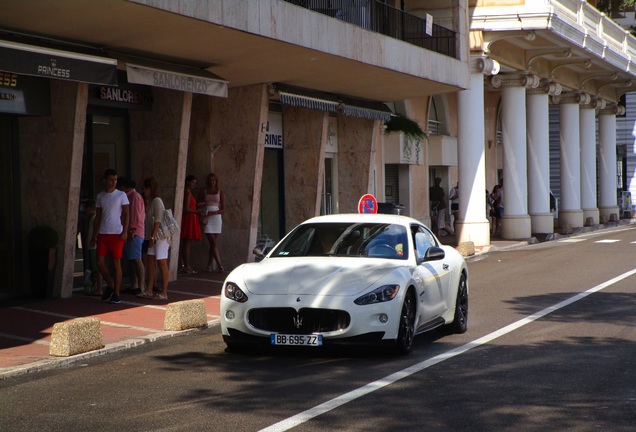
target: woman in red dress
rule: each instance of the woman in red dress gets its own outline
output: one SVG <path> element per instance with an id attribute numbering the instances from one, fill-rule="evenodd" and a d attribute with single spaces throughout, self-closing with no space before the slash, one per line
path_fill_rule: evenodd
<path id="1" fill-rule="evenodd" d="M 190 265 L 190 258 L 191 244 L 193 240 L 200 241 L 202 238 L 198 218 L 197 207 L 196 200 L 191 191 L 196 187 L 197 181 L 195 175 L 187 175 L 185 182 L 184 200 L 181 229 L 181 254 L 182 262 L 181 271 L 190 274 L 196 273 Z"/>

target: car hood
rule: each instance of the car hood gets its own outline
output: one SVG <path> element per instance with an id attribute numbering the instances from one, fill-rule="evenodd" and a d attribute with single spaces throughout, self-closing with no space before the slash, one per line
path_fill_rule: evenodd
<path id="1" fill-rule="evenodd" d="M 385 275 L 398 267 L 395 263 L 380 259 L 358 258 L 334 258 L 330 257 L 294 258 L 286 257 L 284 258 L 268 258 L 261 262 L 245 265 L 242 269 L 242 274 L 244 285 L 248 291 L 254 294 L 281 295 L 304 295 L 349 296 L 359 294 Z"/>

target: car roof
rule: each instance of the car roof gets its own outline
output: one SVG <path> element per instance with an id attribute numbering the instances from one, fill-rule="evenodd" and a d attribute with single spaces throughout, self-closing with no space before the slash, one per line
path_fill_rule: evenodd
<path id="1" fill-rule="evenodd" d="M 391 214 L 370 214 L 349 213 L 345 214 L 336 214 L 319 216 L 311 218 L 303 222 L 303 224 L 312 223 L 334 223 L 343 222 L 348 223 L 357 222 L 362 223 L 366 222 L 400 224 L 398 225 L 409 226 L 414 223 L 417 224 L 424 225 L 424 223 L 413 218 L 407 216 Z"/>

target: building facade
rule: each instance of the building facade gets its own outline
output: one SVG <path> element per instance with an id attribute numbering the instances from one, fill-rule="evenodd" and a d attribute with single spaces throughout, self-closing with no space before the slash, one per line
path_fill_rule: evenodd
<path id="1" fill-rule="evenodd" d="M 587 3 L 569 0 L 484 1 L 356 0 L 207 0 L 189 1 L 131 0 L 53 2 L 8 0 L 0 17 L 0 144 L 3 170 L 1 259 L 12 281 L 0 290 L 0 298 L 33 294 L 27 239 L 32 227 L 48 224 L 60 234 L 53 290 L 46 295 L 70 297 L 83 227 L 82 203 L 101 190 L 101 175 L 107 166 L 138 182 L 152 175 L 158 179 L 165 203 L 180 219 L 185 176 L 195 174 L 201 187 L 207 174 L 214 171 L 227 198 L 220 248 L 227 268 L 254 259 L 251 250 L 264 235 L 276 241 L 298 222 L 319 213 L 356 212 L 359 197 L 372 192 L 380 202 L 403 205 L 405 214 L 430 223 L 429 186 L 437 176 L 447 192 L 459 182 L 458 240 L 489 245 L 491 232 L 483 193 L 501 180 L 505 183 L 503 237 L 522 238 L 555 230 L 548 203 L 550 184 L 549 107 L 559 105 L 560 210 L 557 223 L 573 227 L 617 217 L 615 121 L 621 95 L 626 92 L 635 70 L 636 39 Z M 423 140 L 413 140 L 400 133 L 385 134 L 384 125 L 396 113 L 416 121 L 426 133 Z M 176 276 L 180 240 L 172 239 L 170 258 L 171 278 Z M 194 265 L 202 267 L 208 248 L 203 242 L 193 248 Z"/>

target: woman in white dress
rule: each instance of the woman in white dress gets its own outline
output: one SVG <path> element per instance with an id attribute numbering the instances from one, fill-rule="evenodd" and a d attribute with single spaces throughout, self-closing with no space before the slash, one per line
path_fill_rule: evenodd
<path id="1" fill-rule="evenodd" d="M 222 231 L 222 216 L 225 206 L 225 193 L 218 187 L 218 180 L 215 174 L 211 173 L 206 177 L 206 186 L 200 193 L 197 202 L 202 215 L 203 231 L 210 245 L 208 260 L 206 272 L 213 272 L 213 262 L 216 261 L 218 272 L 224 272 L 224 268 L 221 262 L 220 255 L 218 248 L 218 237 Z"/>

